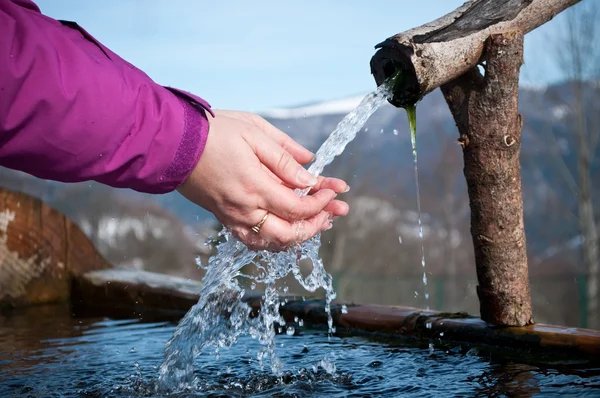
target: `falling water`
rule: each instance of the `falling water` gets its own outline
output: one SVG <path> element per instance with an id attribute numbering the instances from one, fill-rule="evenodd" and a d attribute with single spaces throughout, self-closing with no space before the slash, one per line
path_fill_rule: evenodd
<path id="1" fill-rule="evenodd" d="M 416 143 L 416 106 L 406 108 L 408 118 L 411 137 L 412 150 L 414 161 L 414 170 L 416 189 L 419 235 L 421 242 L 421 264 L 423 272 L 423 277 L 422 279 L 424 287 L 424 294 L 426 302 L 426 309 L 429 310 L 429 294 L 427 288 L 428 281 L 426 271 L 426 267 L 424 245 L 424 236 L 422 222 L 422 217 L 420 195 L 418 172 L 418 159 Z"/>
<path id="2" fill-rule="evenodd" d="M 412 150 L 414 161 L 414 171 L 416 190 L 417 203 L 418 221 L 419 234 L 421 246 L 421 263 L 423 274 L 422 279 L 423 283 L 424 295 L 426 303 L 426 309 L 430 310 L 429 301 L 429 295 L 427 287 L 428 282 L 426 268 L 424 245 L 424 236 L 422 222 L 422 217 L 420 195 L 418 172 L 418 159 L 416 143 L 416 106 L 406 108 L 408 118 L 411 137 Z M 433 344 L 429 343 L 429 348 L 430 352 L 433 351 Z M 429 330 L 432 325 L 428 322 L 426 326 Z"/>
<path id="3" fill-rule="evenodd" d="M 331 275 L 327 273 L 318 254 L 321 243 L 319 235 L 287 251 L 276 253 L 265 251 L 251 251 L 226 229 L 219 234 L 220 242 L 217 247 L 217 254 L 209 259 L 200 298 L 181 321 L 165 349 L 165 358 L 159 370 L 158 390 L 180 391 L 193 388 L 200 381 L 194 379 L 194 359 L 207 349 L 213 349 L 217 359 L 221 350 L 235 344 L 240 335 L 248 334 L 260 342 L 263 348 L 257 353 L 257 359 L 262 366 L 267 360 L 273 373 L 280 376 L 284 365 L 275 352 L 276 323 L 284 330 L 293 330 L 294 325 L 288 325 L 278 311 L 283 304 L 279 298 L 280 289 L 275 283 L 291 273 L 305 290 L 312 292 L 324 288 L 329 332 L 334 331 L 329 305 L 336 296 L 333 288 Z M 342 120 L 316 153 L 315 160 L 308 170 L 314 176 L 320 175 L 325 167 L 343 152 L 348 143 L 352 141 L 371 115 L 391 96 L 391 84 L 387 81 L 374 92 L 366 96 L 357 107 Z M 261 308 L 256 316 L 252 316 L 252 308 L 242 300 L 246 292 L 239 283 L 240 278 L 250 279 L 253 287 L 257 283 L 264 284 Z M 306 278 L 301 274 L 300 263 L 304 258 L 312 261 L 312 271 Z M 319 364 L 327 371 L 336 371 L 327 357 Z M 306 195 L 310 189 L 296 190 L 299 196 Z M 242 268 L 249 265 L 255 272 L 243 272 Z M 303 320 L 297 320 L 296 325 L 301 326 Z"/>

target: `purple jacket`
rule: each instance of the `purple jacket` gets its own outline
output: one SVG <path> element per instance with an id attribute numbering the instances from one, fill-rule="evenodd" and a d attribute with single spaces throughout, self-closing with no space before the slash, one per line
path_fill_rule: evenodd
<path id="1" fill-rule="evenodd" d="M 55 20 L 41 14 L 39 8 L 30 0 L 0 0 L 0 165 L 29 173 L 38 177 L 66 182 L 93 180 L 116 187 L 125 187 L 144 192 L 163 193 L 174 190 L 185 180 L 199 160 L 205 145 L 209 127 L 205 110 L 211 113 L 210 106 L 202 99 L 185 92 L 156 84 L 147 75 L 112 52 L 75 23 Z"/>

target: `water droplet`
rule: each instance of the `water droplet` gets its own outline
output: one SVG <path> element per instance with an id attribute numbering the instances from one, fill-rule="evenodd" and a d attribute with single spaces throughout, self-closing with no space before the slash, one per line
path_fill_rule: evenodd
<path id="1" fill-rule="evenodd" d="M 295 334 L 295 330 L 294 327 L 290 326 L 288 328 L 287 326 L 286 333 L 287 335 L 292 336 Z"/>
<path id="2" fill-rule="evenodd" d="M 319 366 L 323 368 L 325 372 L 332 375 L 335 374 L 336 370 L 336 366 L 335 364 L 333 354 L 329 356 L 333 358 L 324 358 L 319 362 Z"/>
<path id="3" fill-rule="evenodd" d="M 383 134 L 384 132 L 383 127 L 380 131 L 380 134 Z"/>
<path id="4" fill-rule="evenodd" d="M 399 243 L 402 244 L 403 242 L 402 237 L 400 236 L 398 236 Z"/>
<path id="5" fill-rule="evenodd" d="M 427 322 L 426 324 L 426 328 L 429 329 L 433 328 L 432 327 L 432 323 L 431 322 Z"/>
<path id="6" fill-rule="evenodd" d="M 256 287 L 256 283 L 254 282 L 252 282 L 250 286 L 251 290 L 255 290 Z"/>
<path id="7" fill-rule="evenodd" d="M 284 286 L 283 291 L 283 292 L 287 294 L 289 290 L 289 287 L 288 286 Z"/>
<path id="8" fill-rule="evenodd" d="M 370 129 L 366 128 L 364 130 L 365 132 L 369 132 L 367 131 Z"/>
<path id="9" fill-rule="evenodd" d="M 444 332 L 440 332 L 439 334 L 441 338 L 442 337 L 444 336 Z"/>
<path id="10" fill-rule="evenodd" d="M 294 318 L 294 322 L 298 323 L 299 318 L 296 316 Z"/>
<path id="11" fill-rule="evenodd" d="M 304 322 L 301 318 L 298 322 L 298 326 L 302 327 L 303 325 L 304 327 Z"/>
<path id="12" fill-rule="evenodd" d="M 393 134 L 396 136 L 399 134 L 398 130 L 394 129 L 393 130 Z"/>
<path id="13" fill-rule="evenodd" d="M 347 306 L 346 305 L 342 305 L 341 308 L 341 313 L 343 314 L 347 314 L 348 312 Z"/>

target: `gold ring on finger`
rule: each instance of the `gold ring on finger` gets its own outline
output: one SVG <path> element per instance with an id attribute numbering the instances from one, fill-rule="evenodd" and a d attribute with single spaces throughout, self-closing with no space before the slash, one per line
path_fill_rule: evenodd
<path id="1" fill-rule="evenodd" d="M 266 221 L 269 215 L 269 213 L 267 212 L 260 222 L 251 228 L 254 233 L 258 235 L 259 234 L 262 227 Z"/>

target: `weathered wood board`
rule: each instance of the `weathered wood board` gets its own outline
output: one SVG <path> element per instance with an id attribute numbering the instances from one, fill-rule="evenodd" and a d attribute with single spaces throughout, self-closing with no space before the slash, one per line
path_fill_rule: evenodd
<path id="1" fill-rule="evenodd" d="M 0 308 L 6 308 L 65 301 L 69 299 L 71 278 L 91 270 L 111 268 L 110 264 L 101 256 L 79 227 L 59 212 L 33 197 L 20 193 L 13 192 L 0 188 Z"/>

